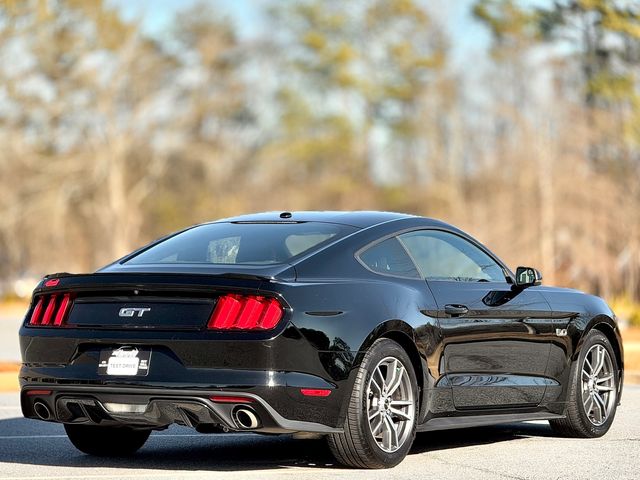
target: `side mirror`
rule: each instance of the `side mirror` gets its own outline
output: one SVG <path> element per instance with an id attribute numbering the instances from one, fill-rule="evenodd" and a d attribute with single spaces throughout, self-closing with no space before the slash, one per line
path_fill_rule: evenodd
<path id="1" fill-rule="evenodd" d="M 527 267 L 519 266 L 516 270 L 516 286 L 523 288 L 533 286 L 540 285 L 542 280 L 542 276 L 540 272 L 536 269 L 531 267 Z"/>

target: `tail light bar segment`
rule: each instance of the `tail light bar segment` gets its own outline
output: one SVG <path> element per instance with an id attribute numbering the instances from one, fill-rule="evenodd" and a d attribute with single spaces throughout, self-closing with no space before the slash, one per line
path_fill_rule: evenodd
<path id="1" fill-rule="evenodd" d="M 228 294 L 220 297 L 217 302 L 216 306 L 209 320 L 207 328 L 214 330 L 269 330 L 274 328 L 281 320 L 284 312 L 283 307 L 277 299 L 260 296 L 248 295 Z"/>
<path id="2" fill-rule="evenodd" d="M 67 318 L 72 302 L 71 293 L 62 294 L 44 295 L 39 297 L 29 320 L 29 325 L 36 326 L 40 326 L 59 327 L 63 326 Z"/>
<path id="3" fill-rule="evenodd" d="M 283 317 L 284 310 L 280 302 L 274 298 L 252 295 L 227 294 L 220 297 L 206 327 L 212 330 L 249 330 L 262 331 L 274 329 Z M 39 296 L 31 314 L 28 324 L 32 326 L 59 327 L 64 326 L 67 319 L 74 299 L 70 293 L 57 293 Z"/>

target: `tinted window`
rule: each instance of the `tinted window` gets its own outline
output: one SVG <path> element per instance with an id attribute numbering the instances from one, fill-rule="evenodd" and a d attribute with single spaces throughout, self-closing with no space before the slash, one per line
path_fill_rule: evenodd
<path id="1" fill-rule="evenodd" d="M 415 261 L 424 278 L 434 280 L 479 281 L 485 281 L 502 282 L 506 281 L 502 268 L 489 256 L 481 250 L 463 238 L 446 232 L 433 230 L 424 230 L 404 234 L 399 237 Z"/>
<path id="2" fill-rule="evenodd" d="M 392 275 L 415 278 L 420 278 L 420 275 L 415 266 L 403 247 L 396 238 L 390 238 L 374 245 L 363 252 L 359 256 L 362 262 L 375 272 Z"/>
<path id="3" fill-rule="evenodd" d="M 285 263 L 300 254 L 308 253 L 355 231 L 355 227 L 341 225 L 309 222 L 302 223 L 216 223 L 197 226 L 163 241 L 128 260 L 126 264 L 179 263 L 229 264 L 268 264 Z"/>

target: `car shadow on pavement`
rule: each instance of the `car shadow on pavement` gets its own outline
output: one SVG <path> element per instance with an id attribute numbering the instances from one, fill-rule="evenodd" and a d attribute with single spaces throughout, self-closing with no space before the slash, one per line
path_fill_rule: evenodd
<path id="1" fill-rule="evenodd" d="M 189 428 L 173 426 L 163 432 L 154 432 L 142 449 L 131 457 L 107 458 L 86 455 L 76 450 L 66 436 L 62 425 L 21 418 L 0 419 L 0 463 L 49 466 L 89 468 L 107 468 L 173 470 L 243 471 L 285 468 L 294 466 L 305 467 L 330 467 L 336 464 L 323 439 L 299 439 L 289 435 L 228 434 L 216 435 L 197 434 Z"/>
<path id="2" fill-rule="evenodd" d="M 418 433 L 410 454 L 417 454 L 431 451 L 455 449 L 456 448 L 510 441 L 532 437 L 552 437 L 556 436 L 549 425 L 545 423 L 531 423 L 509 424 L 481 427 L 438 431 Z"/>
<path id="3" fill-rule="evenodd" d="M 85 455 L 75 449 L 66 437 L 62 425 L 19 418 L 0 419 L 0 463 L 67 467 L 175 470 L 243 471 L 285 468 L 290 467 L 338 467 L 323 439 L 296 438 L 291 435 L 274 436 L 251 434 L 201 435 L 183 427 L 171 427 L 165 432 L 154 433 L 142 449 L 133 456 L 118 458 L 104 458 Z M 551 431 L 547 425 L 524 424 L 424 433 L 418 434 L 410 454 L 421 454 L 426 452 L 507 441 L 534 436 L 551 436 Z"/>

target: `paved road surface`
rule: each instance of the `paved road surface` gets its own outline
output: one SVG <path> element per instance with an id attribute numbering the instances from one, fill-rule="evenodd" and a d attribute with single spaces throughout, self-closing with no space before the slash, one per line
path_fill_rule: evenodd
<path id="1" fill-rule="evenodd" d="M 86 456 L 75 450 L 66 438 L 62 426 L 21 418 L 16 394 L 0 394 L 0 479 L 83 479 L 208 478 L 244 478 L 264 480 L 271 478 L 350 479 L 477 479 L 640 479 L 638 464 L 640 460 L 640 387 L 627 387 L 624 394 L 624 401 L 611 431 L 604 438 L 587 440 L 555 438 L 545 422 L 420 434 L 411 453 L 401 465 L 383 474 L 379 471 L 348 470 L 335 466 L 322 440 L 297 440 L 289 436 L 276 437 L 248 434 L 198 435 L 186 428 L 176 427 L 154 434 L 136 456 L 129 459 L 103 459 Z"/>

